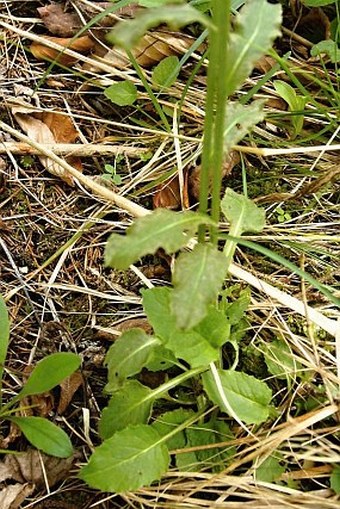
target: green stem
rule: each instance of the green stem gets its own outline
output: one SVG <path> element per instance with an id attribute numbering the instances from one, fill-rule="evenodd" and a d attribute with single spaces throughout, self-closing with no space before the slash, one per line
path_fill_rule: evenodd
<path id="1" fill-rule="evenodd" d="M 201 172 L 199 212 L 206 213 L 208 208 L 209 184 L 212 179 L 212 205 L 211 216 L 217 223 L 219 219 L 222 166 L 224 151 L 223 143 L 225 110 L 227 98 L 227 88 L 228 80 L 224 73 L 227 56 L 230 22 L 230 0 L 213 0 L 212 7 L 212 16 L 214 28 L 210 30 L 210 53 L 207 83 L 207 92 L 205 113 L 203 146 Z M 199 241 L 203 242 L 206 231 L 202 228 L 199 232 Z M 211 239 L 217 243 L 217 231 L 211 231 Z"/>

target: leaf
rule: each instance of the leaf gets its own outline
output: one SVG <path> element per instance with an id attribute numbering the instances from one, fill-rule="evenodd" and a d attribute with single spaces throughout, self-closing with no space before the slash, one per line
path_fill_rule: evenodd
<path id="1" fill-rule="evenodd" d="M 144 34 L 151 28 L 163 24 L 168 24 L 171 29 L 175 30 L 182 26 L 195 22 L 199 22 L 206 26 L 211 26 L 211 23 L 207 17 L 192 6 L 187 4 L 183 5 L 178 5 L 164 6 L 152 9 L 145 10 L 134 19 L 117 23 L 116 27 L 111 31 L 107 38 L 109 42 L 123 47 L 130 50 Z"/>
<path id="2" fill-rule="evenodd" d="M 142 329 L 135 328 L 123 333 L 110 348 L 106 356 L 105 363 L 108 368 L 108 384 L 106 387 L 106 391 L 110 392 L 127 378 L 140 372 L 150 358 L 151 353 L 154 348 L 160 344 L 160 341 L 155 337 L 147 335 Z"/>
<path id="3" fill-rule="evenodd" d="M 0 391 L 1 389 L 1 383 L 3 372 L 5 362 L 6 358 L 9 341 L 10 325 L 7 308 L 4 299 L 0 294 Z"/>
<path id="4" fill-rule="evenodd" d="M 249 105 L 245 105 L 233 102 L 228 102 L 226 110 L 224 138 L 225 149 L 228 151 L 248 134 L 253 128 L 257 124 L 263 120 L 265 116 L 263 109 L 264 104 L 264 100 L 258 100 Z"/>
<path id="5" fill-rule="evenodd" d="M 311 49 L 311 56 L 318 56 L 321 54 L 326 54 L 330 59 L 332 63 L 335 63 L 340 62 L 340 49 L 337 43 L 337 42 L 330 40 L 324 40 L 314 45 Z"/>
<path id="6" fill-rule="evenodd" d="M 33 417 L 7 417 L 10 421 L 15 423 L 20 429 L 30 443 L 36 448 L 41 450 L 47 454 L 61 458 L 66 458 L 72 455 L 73 451 L 72 444 L 67 434 L 60 428 L 46 419 L 39 417 Z"/>
<path id="7" fill-rule="evenodd" d="M 224 71 L 228 81 L 227 86 L 227 91 L 228 95 L 232 94 L 245 80 L 250 74 L 256 61 L 265 53 L 269 50 L 275 38 L 280 35 L 281 14 L 282 10 L 281 6 L 269 4 L 266 0 L 252 0 L 247 2 L 236 17 L 234 30 L 231 34 L 229 43 L 227 64 Z"/>
<path id="8" fill-rule="evenodd" d="M 224 215 L 231 224 L 231 229 L 237 236 L 241 236 L 245 232 L 261 232 L 265 225 L 265 213 L 264 209 L 258 207 L 249 199 L 242 195 L 238 194 L 228 187 L 221 202 L 221 208 Z"/>
<path id="9" fill-rule="evenodd" d="M 205 339 L 196 332 L 192 331 L 185 332 L 174 330 L 170 336 L 169 340 L 166 343 L 166 347 L 170 349 L 174 353 L 177 358 L 185 361 L 193 368 L 207 365 L 219 359 L 219 350 L 215 348 Z"/>
<path id="10" fill-rule="evenodd" d="M 152 423 L 152 427 L 156 429 L 160 436 L 165 436 L 174 431 L 178 425 L 182 424 L 188 419 L 194 415 L 194 410 L 187 410 L 180 408 L 175 410 L 163 413 Z M 180 431 L 175 434 L 167 439 L 166 443 L 169 450 L 173 449 L 177 449 L 185 447 L 186 443 L 186 439 L 184 431 Z"/>
<path id="11" fill-rule="evenodd" d="M 255 471 L 255 475 L 256 481 L 271 483 L 279 479 L 281 475 L 285 472 L 285 467 L 279 463 L 282 459 L 281 455 L 276 453 L 272 454 L 267 458 L 257 467 Z"/>
<path id="12" fill-rule="evenodd" d="M 128 380 L 120 390 L 113 394 L 107 407 L 103 409 L 99 425 L 99 434 L 102 439 L 108 439 L 116 432 L 125 428 L 130 425 L 147 423 L 151 413 L 153 401 L 149 397 L 152 392 L 152 390 L 135 380 Z"/>
<path id="13" fill-rule="evenodd" d="M 331 488 L 338 496 L 340 493 L 340 465 L 335 465 L 332 472 L 330 478 L 330 482 Z"/>
<path id="14" fill-rule="evenodd" d="M 79 53 L 80 55 L 89 53 L 94 46 L 94 40 L 86 35 L 78 38 L 69 38 L 49 37 L 45 36 L 40 38 L 39 42 L 33 42 L 30 47 L 30 50 L 36 59 L 41 60 L 54 61 L 63 66 L 69 66 L 75 63 L 79 59 L 76 57 L 70 56 L 63 52 L 48 46 L 49 42 L 56 43 L 63 47 Z"/>
<path id="15" fill-rule="evenodd" d="M 176 82 L 180 69 L 179 60 L 177 56 L 168 56 L 161 61 L 153 70 L 152 75 L 152 79 L 153 83 L 162 87 L 170 87 Z"/>
<path id="16" fill-rule="evenodd" d="M 176 358 L 170 350 L 166 348 L 161 345 L 155 348 L 152 352 L 150 358 L 145 367 L 147 370 L 156 372 L 157 371 L 163 371 L 175 366 L 178 362 Z"/>
<path id="17" fill-rule="evenodd" d="M 75 35 L 82 28 L 82 24 L 79 16 L 75 13 L 64 12 L 64 9 L 62 5 L 57 3 L 52 3 L 52 4 L 45 6 L 37 8 L 37 10 L 44 24 L 49 31 L 54 35 L 61 37 L 71 37 Z"/>
<path id="18" fill-rule="evenodd" d="M 153 328 L 155 335 L 161 339 L 164 343 L 169 339 L 172 332 L 176 327 L 176 319 L 171 315 L 170 306 L 172 289 L 164 287 L 160 287 L 140 291 L 142 294 L 142 301 L 144 310 L 149 321 Z"/>
<path id="19" fill-rule="evenodd" d="M 269 415 L 269 406 L 272 395 L 271 391 L 265 383 L 245 373 L 231 370 L 218 370 L 218 372 L 225 396 L 225 397 L 234 413 L 241 420 L 248 424 L 258 424 L 265 421 Z M 212 402 L 220 407 L 224 411 L 230 415 L 229 411 L 225 406 L 218 391 L 215 381 L 211 372 L 202 374 L 204 388 Z"/>
<path id="20" fill-rule="evenodd" d="M 291 117 L 294 128 L 294 136 L 299 135 L 302 129 L 304 120 L 303 112 L 308 98 L 297 95 L 295 89 L 288 84 L 280 80 L 276 80 L 274 83 L 275 88 L 280 97 L 286 101 L 289 106 L 289 110 L 292 112 L 300 113 Z"/>
<path id="21" fill-rule="evenodd" d="M 292 353 L 288 345 L 283 341 L 277 339 L 267 344 L 264 352 L 265 362 L 270 373 L 279 379 L 284 379 L 288 378 L 290 379 L 295 378 L 297 374 L 297 370 L 301 369 L 301 364 L 297 363 L 294 358 Z"/>
<path id="22" fill-rule="evenodd" d="M 207 314 L 209 305 L 216 299 L 225 277 L 226 271 L 226 259 L 223 253 L 219 251 L 216 247 L 208 244 L 197 244 L 193 251 L 180 254 L 176 261 L 172 280 L 174 289 L 171 295 L 171 310 L 176 319 L 177 327 L 186 329 L 190 329 L 199 323 Z"/>
<path id="23" fill-rule="evenodd" d="M 247 287 L 247 289 L 241 291 L 239 297 L 233 302 L 228 305 L 225 311 L 226 317 L 230 325 L 236 325 L 240 322 L 244 315 L 250 304 L 251 296 L 250 291 Z"/>
<path id="24" fill-rule="evenodd" d="M 230 324 L 225 314 L 214 306 L 210 306 L 210 307 L 206 316 L 194 329 L 197 332 L 209 342 L 213 347 L 218 348 L 224 345 L 228 341 L 230 334 Z"/>
<path id="25" fill-rule="evenodd" d="M 76 371 L 66 378 L 60 383 L 60 396 L 57 411 L 58 414 L 61 415 L 63 414 L 71 402 L 74 395 L 80 386 L 84 384 L 84 379 L 82 373 L 78 371 Z"/>
<path id="26" fill-rule="evenodd" d="M 195 233 L 200 224 L 211 224 L 212 222 L 207 216 L 190 211 L 180 212 L 175 212 L 163 209 L 159 209 L 144 217 L 136 219 L 132 225 L 127 229 L 126 236 L 122 236 L 117 234 L 111 234 L 108 240 L 105 251 L 105 265 L 123 270 L 127 268 L 146 254 L 153 254 L 161 247 L 169 254 L 175 252 L 187 244 L 190 239 Z"/>
<path id="27" fill-rule="evenodd" d="M 18 395 L 21 399 L 26 396 L 47 392 L 59 384 L 63 380 L 79 368 L 81 361 L 80 357 L 76 354 L 65 352 L 52 354 L 38 362 L 24 386 Z"/>
<path id="28" fill-rule="evenodd" d="M 149 485 L 154 481 L 160 479 L 161 475 L 167 470 L 170 461 L 168 450 L 157 431 L 150 426 L 141 424 L 132 426 L 116 433 L 95 450 L 86 466 L 82 468 L 79 477 L 87 483 L 90 487 L 108 492 L 122 492 L 135 490 L 144 485 Z"/>
<path id="29" fill-rule="evenodd" d="M 111 102 L 120 106 L 125 106 L 132 105 L 137 99 L 137 89 L 135 84 L 128 80 L 123 81 L 119 82 L 113 84 L 104 90 L 104 94 Z"/>

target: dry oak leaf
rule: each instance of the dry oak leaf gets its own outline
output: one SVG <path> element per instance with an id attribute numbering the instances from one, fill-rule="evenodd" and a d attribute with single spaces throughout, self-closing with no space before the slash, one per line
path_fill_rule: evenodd
<path id="1" fill-rule="evenodd" d="M 54 61 L 64 66 L 68 66 L 76 62 L 80 57 L 76 58 L 53 48 L 49 47 L 48 43 L 51 42 L 59 44 L 65 48 L 82 54 L 86 54 L 90 52 L 94 46 L 94 41 L 89 36 L 85 35 L 74 40 L 71 38 L 45 37 L 41 37 L 41 42 L 33 42 L 29 48 L 36 59 L 41 60 Z"/>
<path id="2" fill-rule="evenodd" d="M 0 488 L 0 505 L 1 509 L 18 509 L 26 498 L 32 494 L 34 490 L 34 486 L 27 483 L 25 484 L 19 483 Z"/>
<path id="3" fill-rule="evenodd" d="M 132 51 L 133 56 L 141 67 L 150 67 L 156 64 L 168 56 L 184 54 L 192 45 L 196 40 L 192 37 L 178 32 L 160 31 L 147 32 L 141 39 Z M 97 57 L 102 59 L 106 64 L 110 64 L 117 69 L 123 69 L 131 65 L 128 57 L 124 49 L 116 47 L 109 49 L 102 44 L 96 44 L 92 55 L 93 59 Z M 95 63 L 83 65 L 83 69 L 96 70 Z"/>
<path id="4" fill-rule="evenodd" d="M 53 35 L 66 38 L 67 37 L 72 37 L 78 32 L 82 25 L 79 16 L 75 12 L 73 13 L 65 12 L 65 5 L 53 2 L 49 5 L 37 8 L 37 10 L 44 24 L 49 31 Z"/>
<path id="5" fill-rule="evenodd" d="M 73 125 L 72 120 L 65 116 L 55 113 L 36 113 L 26 106 L 17 106 L 12 108 L 12 112 L 17 122 L 25 133 L 33 140 L 42 144 L 53 144 L 62 142 L 67 143 L 73 143 L 78 134 Z M 73 185 L 73 177 L 66 172 L 60 165 L 49 158 L 45 156 L 39 156 L 39 159 L 43 166 L 52 174 L 59 177 L 70 185 Z M 75 162 L 69 159 L 68 162 L 81 171 L 81 164 L 79 159 L 75 158 Z"/>
<path id="6" fill-rule="evenodd" d="M 30 449 L 18 455 L 6 454 L 4 461 L 0 462 L 0 482 L 10 479 L 23 483 L 27 482 L 36 486 L 36 487 L 45 486 L 45 475 L 50 487 L 54 486 L 57 482 L 65 478 L 72 467 L 75 457 L 63 458 L 58 458 L 49 456 L 34 449 Z"/>

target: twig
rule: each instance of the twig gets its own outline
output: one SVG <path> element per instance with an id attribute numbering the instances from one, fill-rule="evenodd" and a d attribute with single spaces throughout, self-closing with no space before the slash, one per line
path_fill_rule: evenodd
<path id="1" fill-rule="evenodd" d="M 138 158 L 143 154 L 145 154 L 148 150 L 147 148 L 129 147 L 122 145 L 100 144 L 72 144 L 57 143 L 53 144 L 40 144 L 57 155 L 78 156 L 87 157 L 95 155 L 116 155 L 123 154 L 133 158 Z M 18 142 L 2 142 L 0 145 L 0 154 L 8 153 L 9 152 L 15 155 L 38 155 L 43 153 L 39 147 L 33 147 L 30 144 Z"/>
<path id="2" fill-rule="evenodd" d="M 80 182 L 88 188 L 95 194 L 115 204 L 136 217 L 141 217 L 151 213 L 151 211 L 141 206 L 136 204 L 99 184 L 89 177 L 84 175 L 70 165 L 65 161 L 44 146 L 30 139 L 25 135 L 2 121 L 0 121 L 0 128 L 22 141 L 32 146 L 56 162 Z M 339 330 L 339 326 L 336 321 L 328 318 L 318 311 L 308 306 L 304 306 L 302 302 L 295 298 L 277 289 L 232 262 L 229 267 L 229 273 L 253 286 L 302 316 L 311 321 L 335 337 Z"/>

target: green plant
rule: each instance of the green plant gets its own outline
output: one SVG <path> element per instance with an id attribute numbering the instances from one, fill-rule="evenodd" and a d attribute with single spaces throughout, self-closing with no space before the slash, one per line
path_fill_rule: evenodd
<path id="1" fill-rule="evenodd" d="M 279 96 L 287 102 L 289 110 L 292 114 L 291 121 L 292 121 L 293 129 L 292 138 L 296 138 L 301 132 L 303 127 L 304 117 L 304 109 L 307 101 L 306 97 L 298 95 L 293 87 L 286 83 L 280 80 L 275 80 L 274 85 L 275 89 Z"/>
<path id="2" fill-rule="evenodd" d="M 23 434 L 32 445 L 37 448 L 50 455 L 63 458 L 72 455 L 73 450 L 71 442 L 67 434 L 61 429 L 53 423 L 44 418 L 32 416 L 20 416 L 16 414 L 25 409 L 23 400 L 28 397 L 49 391 L 80 367 L 80 357 L 71 353 L 59 353 L 53 354 L 39 361 L 23 386 L 19 393 L 8 402 L 3 405 L 2 398 L 2 379 L 9 341 L 9 334 L 10 330 L 9 319 L 5 303 L 0 295 L 0 392 L 1 396 L 0 407 L 0 421 L 9 421 L 18 426 Z M 3 453 L 8 453 L 8 450 L 4 450 Z"/>
<path id="3" fill-rule="evenodd" d="M 122 183 L 122 179 L 120 175 L 117 174 L 116 166 L 117 165 L 113 166 L 110 164 L 105 164 L 104 168 L 105 172 L 103 176 L 101 177 L 103 178 L 110 181 L 114 184 L 116 185 L 120 185 Z"/>
<path id="4" fill-rule="evenodd" d="M 271 5 L 264 0 L 249 2 L 236 17 L 234 28 L 230 34 L 230 3 L 216 0 L 212 2 L 212 20 L 189 5 L 166 6 L 150 9 L 134 20 L 118 24 L 109 38 L 129 50 L 145 30 L 161 22 L 166 22 L 172 27 L 198 21 L 209 28 L 210 46 L 200 192 L 199 211 L 174 212 L 167 210 L 158 210 L 134 222 L 124 237 L 112 233 L 106 246 L 105 265 L 123 270 L 147 254 L 155 253 L 159 247 L 169 254 L 185 249 L 176 259 L 171 286 L 143 290 L 143 308 L 155 334 L 149 335 L 139 329 L 133 329 L 123 334 L 109 350 L 106 359 L 108 374 L 107 392 L 111 397 L 108 405 L 103 411 L 99 426 L 99 432 L 103 442 L 94 452 L 79 476 L 91 486 L 106 491 L 120 492 L 134 489 L 160 478 L 169 466 L 171 448 L 219 442 L 232 436 L 225 422 L 217 418 L 211 402 L 244 427 L 265 421 L 271 413 L 271 389 L 262 381 L 237 370 L 237 356 L 231 368 L 223 369 L 222 347 L 229 342 L 237 352 L 244 325 L 242 318 L 249 304 L 249 291 L 243 292 L 232 302 L 225 301 L 221 294 L 228 268 L 234 254 L 238 238 L 245 232 L 261 232 L 265 222 L 264 212 L 247 198 L 228 188 L 221 201 L 221 169 L 225 153 L 245 136 L 264 117 L 262 101 L 255 101 L 247 106 L 227 100 L 249 75 L 256 60 L 270 47 L 273 40 L 279 33 L 281 6 Z M 201 462 L 218 471 L 228 460 L 228 456 L 213 448 L 209 455 L 186 453 L 175 457 L 178 468 L 200 468 Z M 144 367 L 153 370 L 169 369 L 174 376 L 152 391 L 138 380 L 138 375 Z M 151 416 L 156 401 L 159 409 L 169 397 L 175 404 L 173 389 L 180 394 L 176 412 L 165 412 L 156 419 Z M 230 225 L 230 236 L 221 244 L 218 226 L 221 212 Z M 187 412 L 179 406 L 183 398 L 192 406 Z M 212 196 L 210 213 L 207 206 L 210 188 Z M 199 242 L 192 240 L 198 231 Z"/>

